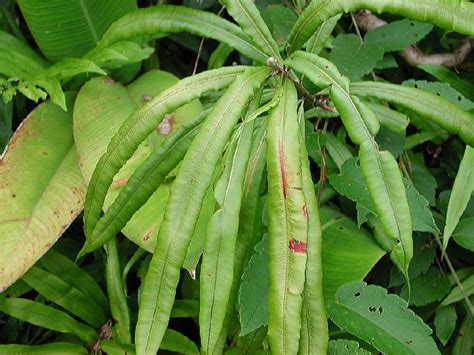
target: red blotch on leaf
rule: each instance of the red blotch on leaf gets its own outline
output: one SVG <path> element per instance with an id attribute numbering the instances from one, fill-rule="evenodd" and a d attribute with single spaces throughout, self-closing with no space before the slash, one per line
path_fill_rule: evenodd
<path id="1" fill-rule="evenodd" d="M 289 243 L 289 249 L 295 253 L 306 253 L 307 249 L 307 245 L 305 242 L 296 240 L 295 239 L 291 239 Z"/>

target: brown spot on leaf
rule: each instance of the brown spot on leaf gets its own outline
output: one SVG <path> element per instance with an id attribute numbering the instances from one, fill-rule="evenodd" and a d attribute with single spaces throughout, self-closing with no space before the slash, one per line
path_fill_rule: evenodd
<path id="1" fill-rule="evenodd" d="M 143 238 L 144 243 L 145 242 L 148 241 L 151 237 L 151 231 L 147 232 Z"/>
<path id="2" fill-rule="evenodd" d="M 113 181 L 112 186 L 115 187 L 120 187 L 126 185 L 128 181 L 128 178 L 124 178 L 122 179 L 118 179 Z"/>
<path id="3" fill-rule="evenodd" d="M 161 123 L 158 125 L 157 130 L 158 134 L 162 136 L 166 136 L 170 134 L 173 130 L 176 123 L 173 115 L 169 114 L 168 114 L 166 115 L 165 115 Z"/>
<path id="4" fill-rule="evenodd" d="M 142 95 L 141 98 L 141 102 L 144 103 L 145 103 L 151 100 L 152 98 L 152 96 L 148 95 Z"/>
<path id="5" fill-rule="evenodd" d="M 307 206 L 306 203 L 303 207 L 303 212 L 305 219 L 308 219 L 308 215 Z"/>
<path id="6" fill-rule="evenodd" d="M 103 82 L 107 85 L 111 85 L 115 84 L 115 81 L 110 77 L 104 77 Z"/>
<path id="7" fill-rule="evenodd" d="M 306 253 L 307 249 L 307 245 L 305 242 L 296 240 L 295 239 L 291 239 L 289 243 L 289 249 L 295 253 L 302 253 L 302 254 Z"/>
<path id="8" fill-rule="evenodd" d="M 413 342 L 413 340 L 410 340 L 406 341 L 407 346 L 408 345 L 411 345 Z"/>

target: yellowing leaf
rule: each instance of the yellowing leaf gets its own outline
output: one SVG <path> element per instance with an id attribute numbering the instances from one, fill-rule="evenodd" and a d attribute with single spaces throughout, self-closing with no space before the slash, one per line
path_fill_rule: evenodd
<path id="1" fill-rule="evenodd" d="M 72 114 L 63 110 L 51 102 L 47 102 L 38 106 L 23 122 L 12 138 L 6 151 L 0 160 L 0 291 L 5 289 L 34 264 L 54 243 L 74 219 L 82 210 L 85 198 L 86 188 L 78 166 L 72 132 Z"/>

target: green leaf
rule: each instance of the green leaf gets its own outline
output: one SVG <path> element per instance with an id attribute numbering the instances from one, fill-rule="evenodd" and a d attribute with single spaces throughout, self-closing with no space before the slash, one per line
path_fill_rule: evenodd
<path id="1" fill-rule="evenodd" d="M 369 107 L 375 114 L 381 125 L 397 133 L 404 134 L 409 123 L 409 118 L 405 115 L 389 108 L 383 105 L 372 102 L 365 102 Z"/>
<path id="2" fill-rule="evenodd" d="M 209 59 L 208 64 L 208 70 L 217 69 L 222 67 L 223 66 L 227 59 L 233 51 L 233 48 L 232 48 L 228 45 L 224 43 L 220 43 L 212 53 Z"/>
<path id="3" fill-rule="evenodd" d="M 267 57 L 272 57 L 276 59 L 281 59 L 278 47 L 267 26 L 263 20 L 257 8 L 252 0 L 221 0 L 221 2 L 226 8 L 229 13 L 236 21 L 251 40 Z"/>
<path id="4" fill-rule="evenodd" d="M 5 354 L 33 354 L 56 355 L 72 355 L 74 354 L 87 355 L 88 351 L 83 347 L 77 344 L 66 343 L 60 342 L 50 343 L 42 345 L 19 345 L 15 344 L 7 345 L 0 345 L 0 353 Z"/>
<path id="5" fill-rule="evenodd" d="M 195 343 L 188 338 L 182 334 L 176 331 L 171 329 L 166 329 L 165 333 L 162 341 L 160 347 L 161 350 L 166 350 L 178 353 L 185 354 L 199 354 L 199 351 Z"/>
<path id="6" fill-rule="evenodd" d="M 267 55 L 248 39 L 248 37 L 239 27 L 224 19 L 212 13 L 179 6 L 165 5 L 159 5 L 157 6 L 141 9 L 124 16 L 113 24 L 104 35 L 99 45 L 102 48 L 107 47 L 114 43 L 135 38 L 139 36 L 146 36 L 156 37 L 171 33 L 188 32 L 200 36 L 212 38 L 224 43 L 237 50 L 246 56 L 260 63 L 265 63 Z"/>
<path id="7" fill-rule="evenodd" d="M 443 235 L 443 251 L 446 250 L 450 238 L 469 202 L 474 189 L 474 147 L 466 146 L 465 152 L 455 179 L 452 191 L 449 200 L 446 218 L 446 223 Z"/>
<path id="8" fill-rule="evenodd" d="M 369 43 L 364 43 L 354 34 L 340 34 L 332 42 L 333 48 L 330 55 L 330 60 L 335 63 L 343 75 L 347 76 L 350 80 L 355 81 L 359 80 L 364 76 L 372 71 L 383 57 L 384 51 L 381 45 Z"/>
<path id="9" fill-rule="evenodd" d="M 250 260 L 242 276 L 238 300 L 239 305 L 240 333 L 241 337 L 263 326 L 268 324 L 268 294 L 269 290 L 268 285 L 268 237 L 266 233 L 261 241 L 255 246 L 255 253 Z"/>
<path id="10" fill-rule="evenodd" d="M 446 306 L 464 299 L 465 296 L 470 297 L 474 292 L 474 275 L 471 275 L 462 282 L 463 292 L 459 286 L 454 287 L 451 291 L 442 302 L 440 305 L 440 307 Z"/>
<path id="11" fill-rule="evenodd" d="M 355 341 L 351 340 L 341 339 L 333 340 L 329 341 L 328 355 L 368 355 L 372 353 L 364 349 L 360 348 L 359 343 Z"/>
<path id="12" fill-rule="evenodd" d="M 130 314 L 125 293 L 125 286 L 122 282 L 119 257 L 116 239 L 112 239 L 107 243 L 105 248 L 107 255 L 106 263 L 105 267 L 106 271 L 106 281 L 111 313 L 114 320 L 114 337 L 120 342 L 126 344 L 131 343 Z"/>
<path id="13" fill-rule="evenodd" d="M 99 305 L 89 299 L 81 290 L 73 287 L 53 274 L 46 271 L 38 267 L 34 266 L 23 275 L 22 280 L 37 291 L 46 299 L 64 308 L 64 309 L 77 316 L 98 330 L 107 320 L 105 313 Z"/>
<path id="14" fill-rule="evenodd" d="M 417 66 L 440 81 L 448 84 L 463 95 L 469 100 L 474 101 L 474 84 L 466 80 L 461 79 L 455 72 L 443 66 L 439 65 L 428 64 L 425 64 Z"/>
<path id="15" fill-rule="evenodd" d="M 216 210 L 208 223 L 200 274 L 200 329 L 203 352 L 208 353 L 213 353 L 223 326 L 233 280 L 233 262 L 235 255 L 239 223 L 239 217 L 244 179 L 253 137 L 254 119 L 250 117 L 260 104 L 261 95 L 259 93 L 254 99 L 245 118 L 238 129 L 227 150 L 223 169 L 215 185 L 214 192 L 216 203 Z"/>
<path id="16" fill-rule="evenodd" d="M 453 354 L 466 355 L 471 355 L 474 347 L 474 317 L 468 314 L 464 319 L 458 333 L 455 343 L 453 347 Z"/>
<path id="17" fill-rule="evenodd" d="M 387 294 L 386 290 L 378 286 L 368 285 L 362 282 L 353 282 L 340 287 L 336 295 L 336 300 L 328 304 L 327 309 L 332 320 L 342 329 L 373 345 L 379 351 L 392 354 L 440 354 L 431 336 L 432 331 L 421 319 L 408 309 L 405 301 L 395 295 Z"/>
<path id="18" fill-rule="evenodd" d="M 299 17 L 288 38 L 288 53 L 290 54 L 302 47 L 324 21 L 331 17 L 342 13 L 355 12 L 358 10 L 367 9 L 378 13 L 387 12 L 423 22 L 430 22 L 442 28 L 469 35 L 474 35 L 474 28 L 471 21 L 474 14 L 474 4 L 464 1 L 458 1 L 416 2 L 407 2 L 404 0 L 324 0 L 320 1 L 314 1 L 310 3 Z"/>
<path id="19" fill-rule="evenodd" d="M 174 301 L 173 308 L 171 314 L 171 318 L 191 318 L 199 316 L 199 300 L 181 300 L 179 299 Z"/>
<path id="20" fill-rule="evenodd" d="M 446 345 L 455 330 L 457 317 L 456 310 L 454 306 L 449 306 L 438 309 L 436 312 L 434 322 L 437 337 L 443 345 Z"/>
<path id="21" fill-rule="evenodd" d="M 161 126 L 157 123 L 145 142 L 141 144 L 133 156 L 114 178 L 115 182 L 108 190 L 103 208 L 107 213 L 100 218 L 94 231 L 87 235 L 86 251 L 97 248 L 122 229 L 128 238 L 146 250 L 152 251 L 156 242 L 155 236 L 163 216 L 169 189 L 168 184 L 160 184 L 184 153 L 191 137 L 184 134 L 185 145 L 179 145 L 181 134 L 186 132 L 182 127 L 190 122 L 202 109 L 200 102 L 196 100 L 173 111 L 167 111 L 167 115 Z M 75 102 L 74 113 L 74 133 L 81 170 L 85 180 L 89 181 L 101 155 L 107 152 L 107 146 L 114 135 L 118 134 L 120 127 L 136 109 L 139 109 L 155 96 L 178 81 L 175 76 L 167 72 L 154 70 L 147 72 L 126 87 L 107 77 L 92 79 L 82 87 Z M 170 157 L 171 163 L 157 164 Z M 170 154 L 170 149 L 176 148 L 176 152 Z"/>
<path id="22" fill-rule="evenodd" d="M 367 32 L 364 38 L 364 40 L 367 45 L 371 44 L 379 46 L 386 52 L 398 51 L 403 49 L 408 46 L 420 41 L 432 30 L 433 25 L 423 22 L 419 22 L 406 19 L 396 21 L 374 29 Z"/>
<path id="23" fill-rule="evenodd" d="M 203 198 L 211 183 L 214 169 L 221 156 L 225 144 L 230 137 L 233 128 L 240 117 L 242 111 L 268 77 L 270 73 L 268 68 L 257 67 L 249 69 L 239 76 L 215 105 L 213 109 L 199 131 L 181 164 L 180 168 L 172 187 L 163 223 L 160 229 L 154 254 L 144 283 L 140 304 L 136 334 L 137 354 L 153 353 L 158 349 L 167 326 L 177 285 L 179 280 L 180 272 L 193 231 L 197 221 L 199 208 L 202 204 Z M 208 71 L 205 75 L 213 75 L 214 88 L 218 79 L 212 71 Z M 182 81 L 170 89 L 172 93 L 186 80 Z M 196 83 L 199 74 L 191 78 L 192 82 Z M 181 90 L 180 95 L 189 98 L 185 91 Z M 187 187 L 191 184 L 195 187 L 191 190 Z M 205 90 L 205 85 L 201 85 L 200 90 Z M 160 104 L 167 101 L 161 99 Z M 170 105 L 165 106 L 169 111 Z"/>
<path id="24" fill-rule="evenodd" d="M 465 97 L 455 89 L 448 84 L 439 82 L 429 82 L 422 80 L 407 80 L 402 83 L 406 86 L 418 88 L 435 94 L 442 97 L 459 106 L 465 111 L 469 111 L 474 110 L 474 103 Z"/>
<path id="25" fill-rule="evenodd" d="M 0 300 L 0 310 L 10 316 L 41 327 L 63 333 L 69 333 L 77 336 L 84 341 L 88 342 L 92 342 L 96 341 L 96 333 L 94 329 L 77 321 L 67 314 L 54 308 L 40 303 L 25 299 L 17 298 L 4 298 Z"/>
<path id="26" fill-rule="evenodd" d="M 398 133 L 391 130 L 382 126 L 377 134 L 378 135 L 374 138 L 379 145 L 379 149 L 389 151 L 396 159 L 403 153 L 404 149 L 405 137 L 405 133 Z"/>
<path id="27" fill-rule="evenodd" d="M 385 252 L 365 229 L 359 227 L 348 217 L 338 212 L 327 207 L 321 207 L 320 212 L 323 234 L 322 256 L 323 276 L 323 289 L 325 302 L 334 299 L 336 291 L 340 286 L 348 282 L 363 280 L 368 273 L 385 254 Z M 346 265 L 350 265 L 349 269 Z"/>
<path id="28" fill-rule="evenodd" d="M 53 249 L 50 249 L 39 261 L 40 266 L 51 273 L 58 277 L 71 287 L 78 289 L 85 295 L 90 302 L 94 302 L 100 305 L 105 313 L 109 313 L 109 306 L 107 298 L 101 288 L 93 278 L 89 274 L 67 257 Z"/>
<path id="29" fill-rule="evenodd" d="M 113 130 L 109 132 L 110 141 L 106 147 L 104 143 L 103 132 L 100 127 L 110 127 L 110 122 L 101 119 L 92 126 L 86 113 L 79 115 L 87 125 L 75 125 L 75 137 L 81 137 L 80 130 L 84 130 L 82 144 L 76 139 L 78 146 L 83 146 L 87 158 L 90 164 L 80 164 L 87 169 L 83 174 L 90 179 L 84 214 L 84 219 L 86 230 L 86 236 L 91 234 L 97 222 L 108 191 L 115 175 L 119 172 L 121 167 L 135 154 L 140 157 L 140 149 L 135 153 L 137 149 L 157 128 L 166 115 L 189 103 L 204 93 L 209 91 L 221 89 L 228 86 L 235 78 L 237 74 L 242 72 L 246 68 L 237 66 L 204 72 L 182 80 L 145 103 L 142 107 L 134 111 L 133 102 L 139 103 L 144 99 L 149 99 L 148 95 L 139 95 L 132 101 L 127 90 L 105 79 L 102 85 L 108 85 L 112 86 L 108 94 L 114 97 L 110 102 L 110 115 L 120 113 L 122 121 L 114 123 Z M 115 96 L 111 95 L 115 91 L 120 91 L 120 96 L 125 97 L 123 106 L 119 107 Z M 152 229 L 148 238 L 134 238 L 138 244 L 141 239 L 143 244 L 150 244 L 151 235 L 155 233 L 156 229 Z M 94 149 L 97 145 L 101 147 L 102 156 L 97 163 L 98 154 Z M 78 101 L 75 107 L 82 107 L 86 110 L 90 102 L 86 101 L 80 106 Z M 95 136 L 93 146 L 87 138 L 89 134 Z M 86 127 L 91 128 L 96 125 L 99 127 L 87 132 Z M 96 88 L 91 93 L 96 94 Z M 157 81 L 150 80 L 151 84 Z M 153 214 L 153 220 L 157 214 Z M 128 110 L 123 112 L 124 107 Z M 154 89 L 160 91 L 159 87 Z"/>
<path id="30" fill-rule="evenodd" d="M 0 180 L 2 184 L 0 188 L 0 242 L 2 246 L 0 250 L 0 290 L 4 290 L 34 264 L 52 245 L 82 210 L 86 188 L 77 163 L 76 152 L 73 142 L 72 125 L 72 115 L 63 111 L 50 101 L 37 107 L 23 122 L 12 138 L 6 152 L 0 159 Z"/>
<path id="31" fill-rule="evenodd" d="M 474 235 L 472 232 L 474 229 L 474 217 L 471 217 L 460 220 L 455 229 L 452 236 L 456 243 L 464 248 L 469 250 L 474 251 Z"/>
<path id="32" fill-rule="evenodd" d="M 404 285 L 399 296 L 405 299 L 409 299 L 409 303 L 419 307 L 427 305 L 443 298 L 450 290 L 450 283 L 447 277 L 441 274 L 435 267 L 431 267 L 428 272 L 417 277 L 411 280 L 411 289 L 410 296 L 407 285 Z"/>
<path id="33" fill-rule="evenodd" d="M 45 2 L 40 0 L 21 0 L 17 2 L 37 44 L 48 59 L 54 62 L 69 57 L 79 57 L 95 47 L 108 27 L 116 20 L 136 8 L 135 0 L 112 0 L 99 2 L 88 0 L 54 0 Z"/>
<path id="34" fill-rule="evenodd" d="M 467 144 L 474 144 L 474 116 L 463 110 L 458 106 L 441 97 L 423 90 L 404 86 L 378 82 L 361 82 L 352 84 L 350 89 L 353 94 L 365 97 L 369 96 L 388 101 L 401 106 L 410 110 L 437 124 L 448 131 L 459 135 Z M 472 5 L 474 10 L 474 3 Z"/>
<path id="35" fill-rule="evenodd" d="M 316 31 L 307 42 L 306 49 L 307 52 L 312 53 L 318 55 L 322 52 L 326 43 L 329 39 L 341 16 L 342 15 L 337 15 L 330 18 L 323 22 Z"/>
<path id="36" fill-rule="evenodd" d="M 285 43 L 286 45 L 286 40 L 290 32 L 292 27 L 296 21 L 298 17 L 294 10 L 291 9 L 282 5 L 270 5 L 262 11 L 262 16 L 268 26 L 271 33 L 280 48 L 284 48 Z"/>

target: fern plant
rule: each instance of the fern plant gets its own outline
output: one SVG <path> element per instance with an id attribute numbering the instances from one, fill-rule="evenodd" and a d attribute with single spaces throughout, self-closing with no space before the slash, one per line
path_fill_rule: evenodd
<path id="1" fill-rule="evenodd" d="M 236 329 L 236 304 L 244 270 L 257 243 L 252 228 L 261 208 L 268 217 L 268 342 L 271 352 L 277 354 L 324 354 L 328 348 L 328 329 L 322 283 L 322 233 L 318 198 L 313 184 L 306 142 L 306 118 L 312 112 L 340 118 L 349 138 L 357 149 L 358 161 L 374 207 L 369 222 L 380 245 L 407 280 L 410 294 L 409 268 L 414 252 L 412 233 L 415 228 L 407 195 L 407 189 L 396 159 L 391 152 L 381 149 L 375 139 L 381 126 L 404 126 L 404 117 L 383 104 L 410 111 L 449 134 L 456 135 L 466 144 L 468 160 L 474 143 L 474 116 L 446 99 L 418 88 L 377 81 L 350 82 L 331 61 L 319 55 L 340 14 L 365 9 L 380 13 L 385 12 L 436 25 L 446 30 L 474 36 L 474 5 L 469 2 L 441 0 L 421 1 L 385 0 L 314 0 L 304 9 L 288 36 L 286 49 L 278 45 L 253 2 L 249 0 L 221 0 L 235 24 L 209 12 L 169 5 L 160 5 L 131 12 L 112 24 L 97 45 L 85 58 L 101 67 L 101 57 L 111 49 L 139 38 L 153 39 L 174 33 L 185 32 L 214 39 L 221 43 L 214 55 L 226 57 L 234 49 L 252 61 L 252 65 L 238 65 L 207 70 L 180 80 L 133 111 L 114 134 L 94 170 L 88 186 L 83 219 L 87 239 L 79 258 L 105 245 L 112 249 L 115 237 L 159 188 L 172 179 L 163 219 L 154 238 L 156 243 L 139 296 L 139 310 L 134 342 L 137 354 L 153 354 L 157 352 L 166 334 L 183 265 L 197 244 L 198 259 L 201 251 L 199 321 L 201 352 L 205 354 L 222 353 L 228 338 Z M 438 351 L 422 321 L 407 310 L 402 300 L 390 298 L 379 288 L 362 284 L 350 284 L 338 291 L 335 302 L 329 301 L 326 306 L 334 322 L 367 341 L 379 351 L 390 353 L 430 353 Z M 112 202 L 106 200 L 120 171 L 171 113 L 211 93 L 218 99 L 162 141 L 135 170 Z M 366 311 L 382 313 L 393 306 L 410 322 L 419 334 L 410 339 L 406 331 L 397 332 L 387 324 L 380 325 L 398 341 L 388 345 L 372 326 L 377 320 L 368 321 L 372 336 L 355 330 L 341 320 L 345 307 L 353 307 L 352 319 L 363 319 Z M 384 301 L 377 306 L 356 304 L 360 295 Z M 205 241 L 198 241 L 195 229 L 205 219 Z M 465 207 L 449 220 L 451 232 Z M 258 205 L 261 190 L 268 194 L 264 207 Z M 210 199 L 211 215 L 206 219 L 205 207 Z M 127 344 L 132 340 L 125 335 L 121 340 Z M 191 272 L 196 272 L 196 263 L 191 263 Z"/>

